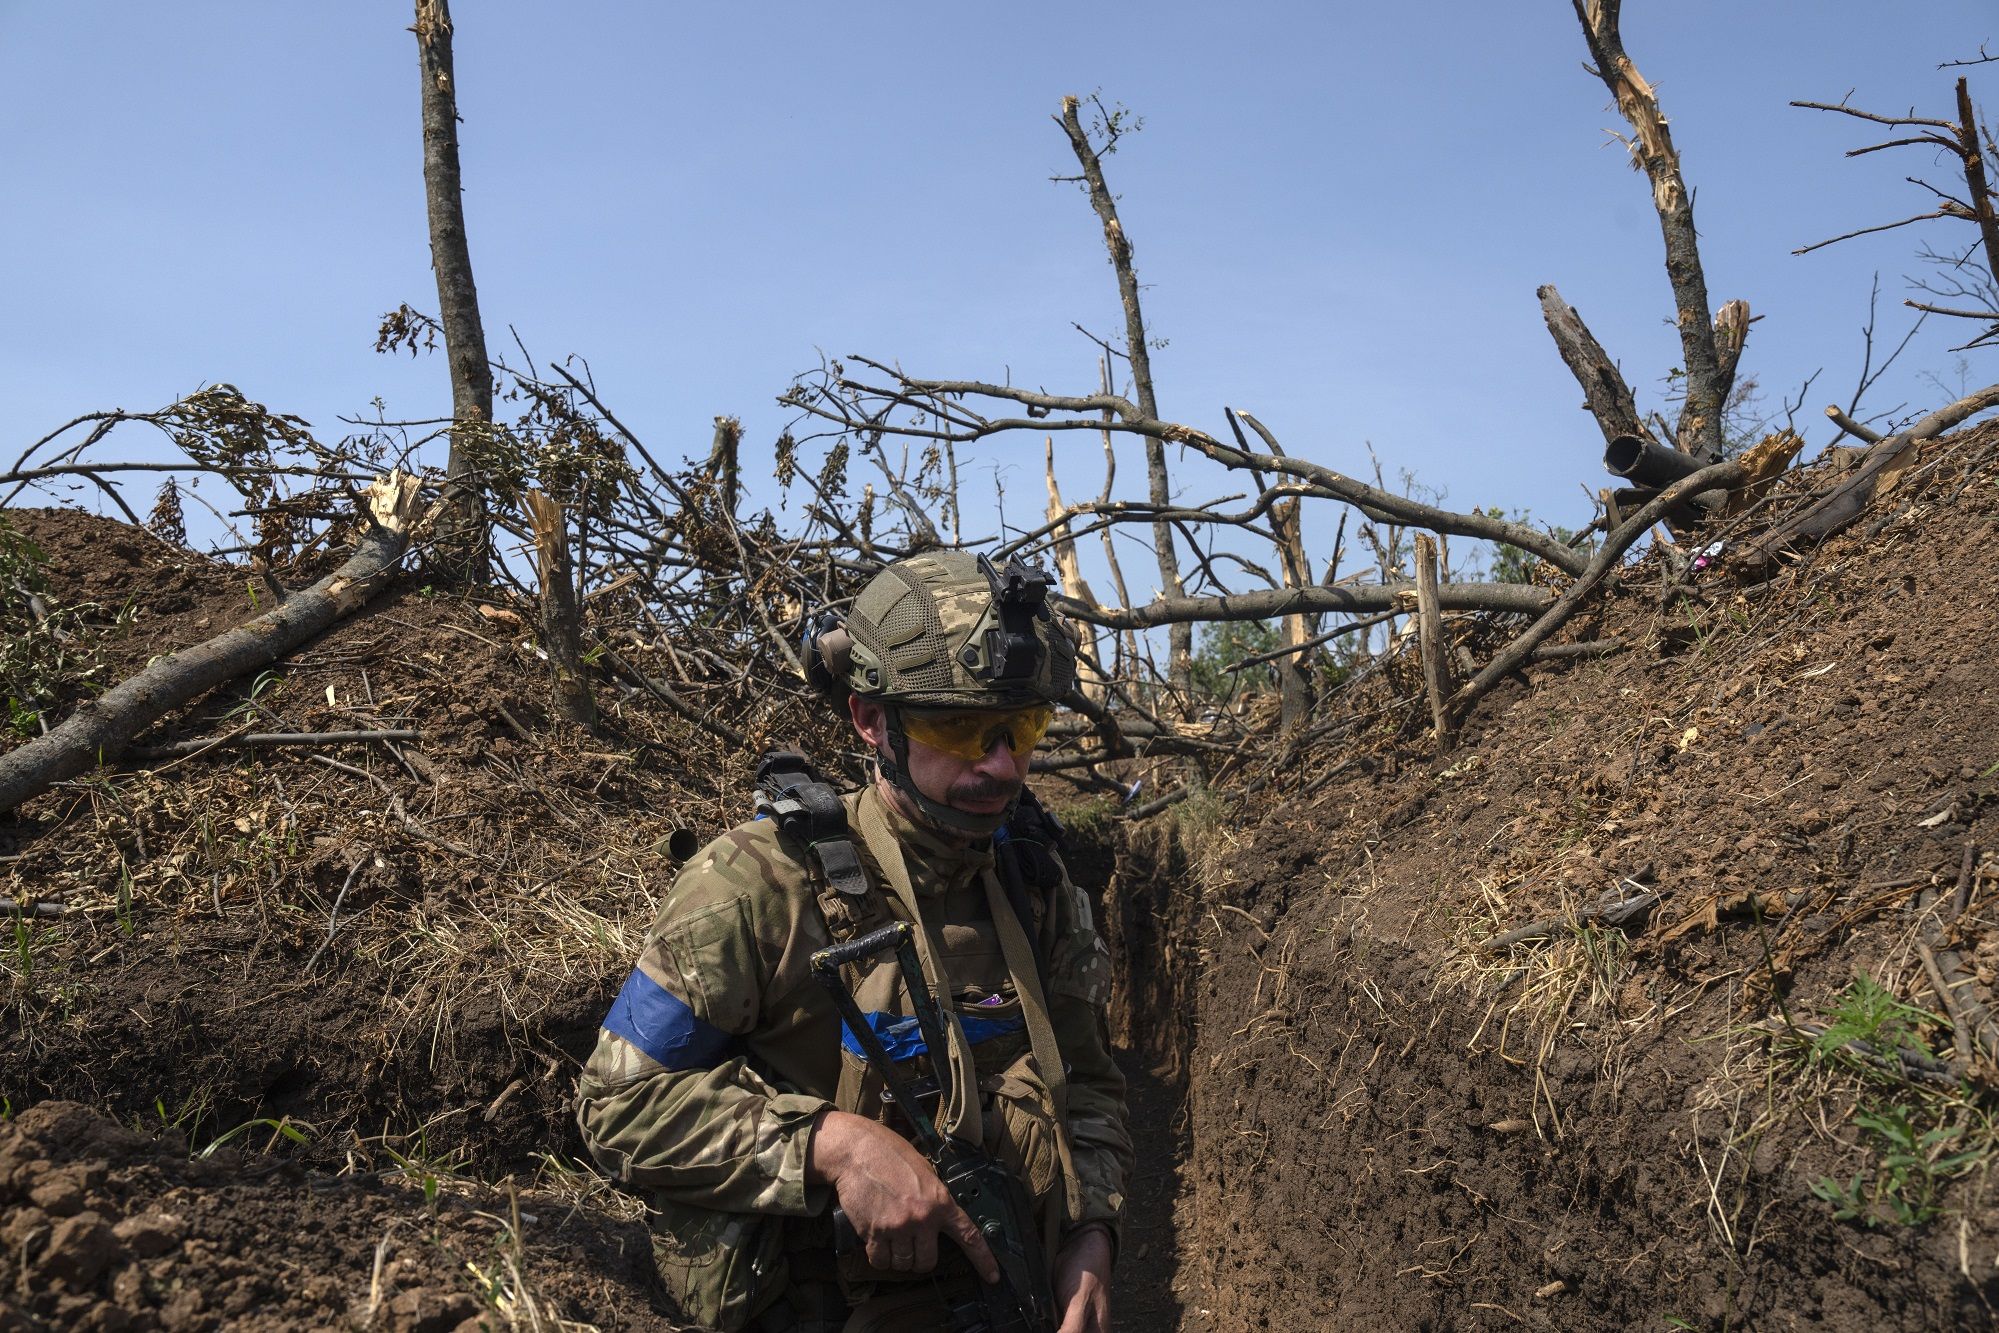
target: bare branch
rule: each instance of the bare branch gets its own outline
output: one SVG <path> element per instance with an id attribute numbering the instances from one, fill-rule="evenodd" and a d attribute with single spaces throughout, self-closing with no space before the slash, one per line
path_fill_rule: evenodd
<path id="1" fill-rule="evenodd" d="M 1160 598 L 1139 607 L 1116 611 L 1084 606 L 1064 597 L 1057 600 L 1062 613 L 1111 628 L 1138 629 L 1200 621 L 1260 620 L 1282 615 L 1318 612 L 1354 613 L 1384 611 L 1406 614 L 1415 609 L 1415 583 L 1401 581 L 1376 585 L 1316 585 L 1205 597 Z M 1524 584 L 1498 583 L 1452 583 L 1439 586 L 1439 606 L 1447 610 L 1482 610 L 1513 614 L 1535 614 L 1545 609 L 1554 598 L 1549 590 Z"/>
<path id="2" fill-rule="evenodd" d="M 1948 211 L 1941 209 L 1931 212 L 1906 218 L 1899 221 L 1861 228 L 1795 249 L 1791 253 L 1795 255 L 1803 255 L 1836 243 L 1861 236 L 1895 229 L 1916 223 L 1951 216 Z"/>
<path id="3" fill-rule="evenodd" d="M 1921 126 L 1935 128 L 1950 132 L 1957 128 L 1952 122 L 1918 117 L 1890 117 L 1857 109 L 1844 103 L 1831 104 L 1793 99 L 1788 105 L 1798 108 L 1840 113 L 1859 119 L 1890 126 Z"/>

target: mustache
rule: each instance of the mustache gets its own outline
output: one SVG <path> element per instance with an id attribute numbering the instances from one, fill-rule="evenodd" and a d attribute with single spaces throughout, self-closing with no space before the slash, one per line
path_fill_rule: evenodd
<path id="1" fill-rule="evenodd" d="M 953 798 L 981 801 L 1012 797 L 1020 788 L 1021 782 L 972 774 L 952 786 L 950 794 Z"/>

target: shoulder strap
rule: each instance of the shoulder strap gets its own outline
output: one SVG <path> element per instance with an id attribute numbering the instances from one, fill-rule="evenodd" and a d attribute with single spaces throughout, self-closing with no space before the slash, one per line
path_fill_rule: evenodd
<path id="1" fill-rule="evenodd" d="M 758 815 L 776 820 L 781 833 L 805 847 L 817 863 L 826 881 L 841 895 L 858 898 L 868 895 L 868 883 L 848 828 L 845 807 L 838 793 L 800 751 L 783 749 L 765 753 L 756 769 Z"/>
<path id="2" fill-rule="evenodd" d="M 880 893 L 873 890 L 849 827 L 844 800 L 807 757 L 797 750 L 781 749 L 768 752 L 759 760 L 755 775 L 758 817 L 774 819 L 782 836 L 806 852 L 818 886 L 815 901 L 832 944 L 842 944 L 887 925 L 894 916 Z M 849 989 L 857 989 L 875 961 L 857 960 L 846 967 Z"/>
<path id="3" fill-rule="evenodd" d="M 963 1031 L 954 998 L 956 990 L 946 966 L 941 945 L 925 918 L 911 881 L 901 846 L 882 814 L 878 804 L 864 801 L 860 809 L 859 831 L 887 883 L 915 928 L 914 942 L 935 1006 L 945 1019 L 947 1055 L 952 1067 L 952 1095 L 949 1104 L 939 1108 L 938 1127 L 947 1134 L 977 1145 L 984 1139 L 979 1103 L 979 1083 L 975 1057 Z"/>

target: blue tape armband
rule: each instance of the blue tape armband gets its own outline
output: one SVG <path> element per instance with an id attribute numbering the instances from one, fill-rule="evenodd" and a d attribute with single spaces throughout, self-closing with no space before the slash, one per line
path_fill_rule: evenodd
<path id="1" fill-rule="evenodd" d="M 713 1068 L 732 1053 L 735 1038 L 697 1016 L 684 1001 L 642 971 L 635 968 L 613 1003 L 602 1027 L 626 1040 L 670 1071 Z"/>

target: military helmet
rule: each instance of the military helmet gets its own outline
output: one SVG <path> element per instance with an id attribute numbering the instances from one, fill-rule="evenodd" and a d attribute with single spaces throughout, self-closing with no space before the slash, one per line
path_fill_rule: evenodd
<path id="1" fill-rule="evenodd" d="M 822 616 L 808 635 L 808 675 L 828 692 L 846 691 L 885 703 L 922 708 L 998 709 L 1036 703 L 1059 704 L 1076 678 L 1076 643 L 1065 623 L 1053 614 L 1047 600 L 1054 580 L 1044 571 L 1013 558 L 997 567 L 984 555 L 948 550 L 922 553 L 886 566 L 863 588 L 846 617 Z"/>

